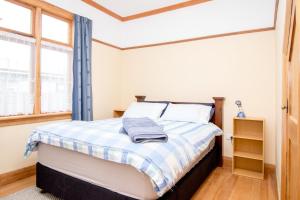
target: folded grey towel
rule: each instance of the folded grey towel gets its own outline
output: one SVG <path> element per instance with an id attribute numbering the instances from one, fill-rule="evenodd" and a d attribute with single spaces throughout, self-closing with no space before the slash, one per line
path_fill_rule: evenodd
<path id="1" fill-rule="evenodd" d="M 134 143 L 156 142 L 167 142 L 168 138 L 167 134 L 164 133 L 163 128 L 150 119 L 146 117 L 144 118 L 123 118 L 122 123 L 123 121 L 123 127 L 125 131 L 129 136 Z"/>

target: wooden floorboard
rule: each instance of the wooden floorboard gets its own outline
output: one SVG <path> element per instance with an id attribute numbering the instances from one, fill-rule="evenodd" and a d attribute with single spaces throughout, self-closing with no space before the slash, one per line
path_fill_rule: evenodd
<path id="1" fill-rule="evenodd" d="M 193 196 L 192 200 L 277 200 L 277 192 L 276 179 L 275 175 L 274 170 L 266 170 L 264 180 L 254 179 L 246 177 L 234 175 L 231 172 L 231 167 L 216 168 L 211 175 L 207 179 Z"/>
<path id="2" fill-rule="evenodd" d="M 277 200 L 276 179 L 274 171 L 266 170 L 266 175 L 264 180 L 255 179 L 234 175 L 231 172 L 231 168 L 226 166 L 223 168 L 217 167 L 213 172 L 202 185 L 195 194 L 191 200 L 273 200 Z M 5 196 L 35 185 L 35 176 L 30 177 L 7 185 L 0 187 L 0 197 Z"/>
<path id="3" fill-rule="evenodd" d="M 3 197 L 7 195 L 12 194 L 19 191 L 29 187 L 31 187 L 35 185 L 35 176 L 32 176 L 30 177 L 16 181 L 16 182 L 5 185 L 0 187 L 0 197 Z"/>

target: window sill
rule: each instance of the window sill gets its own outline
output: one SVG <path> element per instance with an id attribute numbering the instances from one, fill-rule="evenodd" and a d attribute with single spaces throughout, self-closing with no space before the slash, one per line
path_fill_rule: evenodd
<path id="1" fill-rule="evenodd" d="M 67 119 L 71 119 L 71 112 L 62 112 L 58 113 L 50 113 L 42 114 L 24 115 L 14 116 L 4 117 L 0 117 L 0 127 L 11 126 L 17 125 L 30 124 L 43 122 L 59 120 Z"/>

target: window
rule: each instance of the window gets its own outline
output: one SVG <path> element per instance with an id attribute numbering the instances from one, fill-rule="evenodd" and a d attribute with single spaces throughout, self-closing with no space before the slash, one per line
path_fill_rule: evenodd
<path id="1" fill-rule="evenodd" d="M 24 114 L 33 114 L 34 102 L 34 48 L 35 40 L 12 34 L 1 32 L 0 35 L 0 116 L 4 116 Z"/>
<path id="2" fill-rule="evenodd" d="M 1 0 L 0 3 L 0 27 L 1 27 L 19 32 L 22 32 L 28 34 L 32 34 L 32 10 L 27 7 L 20 6 L 10 2 Z"/>
<path id="3" fill-rule="evenodd" d="M 41 113 L 69 111 L 71 110 L 71 75 L 72 49 L 70 48 L 62 48 L 58 46 L 54 46 L 48 43 L 43 43 L 41 51 Z"/>
<path id="4" fill-rule="evenodd" d="M 72 15 L 52 6 L 50 7 L 43 2 L 30 0 L 31 5 L 21 4 L 12 0 L 5 1 L 0 0 L 0 126 L 3 119 L 8 119 L 19 115 L 34 116 L 55 116 L 57 120 L 58 114 L 70 116 L 71 106 L 72 76 L 72 57 L 73 53 L 72 42 Z"/>
<path id="5" fill-rule="evenodd" d="M 69 39 L 69 34 L 70 28 L 69 25 L 71 24 L 66 21 L 53 17 L 50 16 L 46 14 L 42 14 L 42 36 L 44 39 L 48 39 L 64 43 L 68 43 Z"/>

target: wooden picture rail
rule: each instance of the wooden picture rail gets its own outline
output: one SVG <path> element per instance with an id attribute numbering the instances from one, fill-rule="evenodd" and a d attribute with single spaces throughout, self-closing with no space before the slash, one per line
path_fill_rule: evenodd
<path id="1" fill-rule="evenodd" d="M 166 45 L 170 45 L 179 43 L 183 43 L 201 40 L 217 38 L 243 34 L 246 34 L 259 32 L 270 31 L 275 30 L 277 21 L 277 17 L 279 0 L 276 0 L 274 12 L 274 17 L 273 26 L 262 28 L 245 30 L 241 31 L 232 32 L 210 35 L 183 39 L 179 40 L 169 41 L 158 43 L 149 44 L 143 45 L 138 45 L 126 47 L 120 47 L 116 45 L 105 42 L 98 39 L 93 39 L 94 42 L 96 42 L 121 50 L 129 50 L 136 49 L 153 47 Z M 148 11 L 143 14 L 137 14 L 132 16 L 128 16 L 123 18 L 119 15 L 115 13 L 113 14 L 117 16 L 115 18 L 121 21 L 126 21 L 144 17 L 146 17 L 150 16 L 154 14 L 159 14 L 164 12 Z M 171 11 L 173 7 L 179 7 L 176 9 L 183 7 L 194 5 L 201 3 L 208 2 L 204 0 L 203 1 L 199 0 L 200 1 L 193 1 L 183 2 L 185 3 L 180 6 L 176 5 L 177 6 L 168 6 L 171 8 L 164 8 L 160 10 L 162 11 Z M 109 15 L 111 15 L 104 10 L 101 9 L 104 7 L 96 3 L 92 0 L 81 0 L 93 6 L 103 12 Z M 145 13 L 149 13 L 150 14 L 145 14 Z M 100 10 L 99 8 L 100 6 L 101 8 Z"/>
<path id="2" fill-rule="evenodd" d="M 210 1 L 212 0 L 192 0 L 186 1 L 171 5 L 155 9 L 139 13 L 127 16 L 122 16 L 113 11 L 106 8 L 93 0 L 81 0 L 91 6 L 108 15 L 120 21 L 124 22 L 133 20 L 137 19 L 151 16 L 163 13 L 172 11 L 183 8 L 200 4 Z"/>

